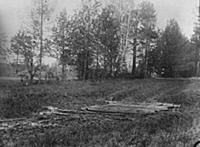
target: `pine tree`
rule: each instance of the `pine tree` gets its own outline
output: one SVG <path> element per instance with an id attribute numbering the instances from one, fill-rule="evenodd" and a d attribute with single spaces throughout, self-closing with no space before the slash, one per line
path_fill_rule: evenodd
<path id="1" fill-rule="evenodd" d="M 200 64 L 200 0 L 199 0 L 198 15 L 198 17 L 196 25 L 194 29 L 194 33 L 192 37 L 192 40 L 194 44 L 195 52 L 195 73 L 197 74 L 194 74 L 198 77 L 200 73 L 198 72 L 200 72 L 199 68 Z"/>
<path id="2" fill-rule="evenodd" d="M 191 48 L 188 47 L 189 42 L 187 38 L 183 35 L 178 24 L 174 19 L 170 20 L 163 33 L 160 39 L 160 43 L 158 45 L 159 50 L 160 48 L 160 53 L 161 55 L 159 71 L 161 72 L 160 74 L 165 77 L 174 77 L 179 76 L 178 74 L 180 65 L 184 65 L 184 61 L 183 57 L 186 56 L 185 51 L 186 51 Z"/>
<path id="3" fill-rule="evenodd" d="M 50 53 L 54 55 L 54 58 L 56 55 L 56 57 L 59 61 L 62 66 L 62 76 L 63 80 L 65 79 L 66 71 L 66 66 L 70 64 L 71 62 L 71 51 L 69 47 L 70 41 L 69 35 L 71 32 L 72 28 L 71 23 L 67 14 L 67 11 L 64 9 L 65 10 L 61 11 L 59 17 L 57 17 L 56 23 L 52 30 L 53 30 L 52 39 L 52 46 L 49 48 L 51 48 Z"/>

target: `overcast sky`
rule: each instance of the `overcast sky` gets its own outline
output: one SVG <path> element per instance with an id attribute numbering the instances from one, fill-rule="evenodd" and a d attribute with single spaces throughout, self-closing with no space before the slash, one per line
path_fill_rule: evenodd
<path id="1" fill-rule="evenodd" d="M 194 23 L 196 18 L 197 13 L 196 15 L 197 10 L 198 0 L 148 0 L 153 3 L 157 12 L 158 23 L 158 27 L 163 28 L 166 26 L 167 21 L 171 18 L 173 18 L 177 20 L 184 34 L 188 36 L 188 37 L 192 35 Z M 23 22 L 26 12 L 31 9 L 30 8 L 31 4 L 31 0 L 0 0 L 0 15 L 3 16 L 4 20 L 3 20 L 6 25 L 9 29 L 10 32 L 15 32 Z M 81 0 L 58 0 L 57 8 L 66 7 L 69 12 L 71 13 L 75 8 L 79 7 L 80 3 Z"/>
<path id="2" fill-rule="evenodd" d="M 182 30 L 185 35 L 190 36 L 193 32 L 193 28 L 197 15 L 198 5 L 198 1 L 200 0 L 150 0 L 154 5 L 157 12 L 158 22 L 158 26 L 163 28 L 164 27 L 166 26 L 166 22 L 171 18 L 173 18 L 177 20 Z"/>

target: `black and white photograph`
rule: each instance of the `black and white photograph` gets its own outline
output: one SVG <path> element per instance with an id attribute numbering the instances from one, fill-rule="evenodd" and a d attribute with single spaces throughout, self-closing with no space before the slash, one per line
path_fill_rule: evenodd
<path id="1" fill-rule="evenodd" d="M 0 0 L 0 147 L 200 147 L 200 0 Z"/>

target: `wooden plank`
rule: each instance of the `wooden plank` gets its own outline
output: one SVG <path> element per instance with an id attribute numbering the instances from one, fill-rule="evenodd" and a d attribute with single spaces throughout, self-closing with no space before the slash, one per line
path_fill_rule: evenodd
<path id="1" fill-rule="evenodd" d="M 13 119 L 8 119 L 0 120 L 0 123 L 11 122 L 21 121 L 28 120 L 28 118 L 17 118 Z"/>
<path id="2" fill-rule="evenodd" d="M 59 109 L 55 107 L 49 106 L 43 107 L 48 110 L 46 114 L 51 114 L 64 115 L 69 116 L 69 114 L 88 114 L 101 113 L 120 114 L 135 114 L 139 113 L 144 114 L 150 114 L 155 113 L 161 111 L 167 111 L 176 110 L 181 107 L 179 106 L 181 105 L 177 105 L 165 103 L 144 103 L 138 104 L 130 103 L 130 104 L 126 102 L 125 103 L 113 101 L 108 101 L 108 104 L 104 105 L 97 105 L 91 106 L 84 108 L 81 109 L 81 111 L 75 110 Z"/>
<path id="3" fill-rule="evenodd" d="M 152 109 L 150 108 L 155 109 L 155 108 L 157 109 L 161 109 L 176 108 L 180 108 L 180 105 L 178 105 L 167 103 L 158 103 L 160 102 L 152 103 L 145 103 L 137 104 L 125 102 L 121 103 L 123 102 L 110 101 L 106 101 L 108 102 L 108 105 L 116 105 L 127 106 L 141 108 L 147 108 Z"/>
<path id="4" fill-rule="evenodd" d="M 97 112 L 112 113 L 154 113 L 160 111 L 171 111 L 173 109 L 177 110 L 176 109 L 180 108 L 180 105 L 177 105 L 165 103 L 150 103 L 134 104 L 122 103 L 114 101 L 109 101 L 107 105 L 99 105 L 91 106 L 86 109 L 89 111 Z"/>
<path id="5" fill-rule="evenodd" d="M 114 111 L 110 110 L 96 109 L 87 108 L 86 110 L 89 111 L 99 113 L 114 114 L 118 114 L 119 115 L 124 114 L 122 115 L 128 114 L 128 115 L 140 113 L 141 114 L 145 114 L 149 113 L 150 114 L 154 113 L 154 111 L 150 112 L 150 111 L 145 112 L 141 110 L 129 111 L 131 112 L 125 111 Z"/>

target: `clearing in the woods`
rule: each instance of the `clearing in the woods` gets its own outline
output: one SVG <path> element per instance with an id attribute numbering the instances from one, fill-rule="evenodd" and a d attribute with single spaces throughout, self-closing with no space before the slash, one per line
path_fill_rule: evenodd
<path id="1" fill-rule="evenodd" d="M 152 147 L 191 146 L 196 140 L 200 139 L 200 80 L 191 79 L 185 80 L 156 80 L 118 80 L 95 82 L 90 82 L 72 81 L 64 83 L 51 83 L 39 85 L 28 86 L 24 86 L 20 83 L 16 81 L 1 80 L 0 83 L 0 145 L 9 146 L 31 146 L 38 147 L 43 146 L 47 147 L 52 146 L 64 146 L 99 147 L 103 146 L 112 147 L 143 147 L 148 146 Z"/>

